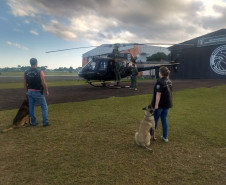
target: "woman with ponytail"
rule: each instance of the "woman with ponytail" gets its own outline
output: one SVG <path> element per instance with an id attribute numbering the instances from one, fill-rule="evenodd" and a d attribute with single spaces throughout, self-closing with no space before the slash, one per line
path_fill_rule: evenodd
<path id="1" fill-rule="evenodd" d="M 154 91 L 152 100 L 151 105 L 154 109 L 155 128 L 157 128 L 159 117 L 161 117 L 162 126 L 163 132 L 163 136 L 161 137 L 164 142 L 168 142 L 168 128 L 167 117 L 169 110 L 173 105 L 172 100 L 172 83 L 169 78 L 170 74 L 170 70 L 167 67 L 163 66 L 159 68 L 159 78 L 156 83 L 154 87 Z M 150 129 L 150 133 L 152 134 L 152 132 Z"/>

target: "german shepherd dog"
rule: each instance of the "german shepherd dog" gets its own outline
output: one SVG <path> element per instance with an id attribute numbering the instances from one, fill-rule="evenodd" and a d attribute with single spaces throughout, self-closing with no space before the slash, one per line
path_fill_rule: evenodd
<path id="1" fill-rule="evenodd" d="M 15 128 L 17 128 L 25 126 L 27 124 L 31 124 L 31 122 L 29 114 L 29 108 L 28 99 L 25 99 L 19 109 L 13 121 L 13 125 L 7 129 L 4 129 L 2 132 L 4 133 L 9 131 Z"/>
<path id="2" fill-rule="evenodd" d="M 135 133 L 135 138 L 136 144 L 145 148 L 149 151 L 152 152 L 152 149 L 148 148 L 148 146 L 150 146 L 151 137 L 154 140 L 156 140 L 155 135 L 155 123 L 153 113 L 154 113 L 154 109 L 152 107 L 148 106 L 142 109 L 143 111 L 144 109 L 144 118 L 141 123 L 139 129 L 139 131 Z M 152 137 L 150 134 L 150 130 L 152 127 Z"/>

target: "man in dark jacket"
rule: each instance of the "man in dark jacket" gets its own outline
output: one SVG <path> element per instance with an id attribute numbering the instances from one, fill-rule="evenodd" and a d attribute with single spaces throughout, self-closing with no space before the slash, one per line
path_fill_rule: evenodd
<path id="1" fill-rule="evenodd" d="M 43 71 L 38 70 L 37 67 L 37 59 L 35 58 L 31 58 L 30 60 L 31 68 L 25 71 L 24 76 L 24 88 L 28 96 L 29 104 L 29 113 L 31 118 L 31 122 L 34 127 L 37 123 L 36 117 L 35 116 L 34 107 L 36 102 L 40 105 L 42 110 L 43 124 L 44 127 L 49 125 L 48 120 L 48 109 L 45 97 L 43 94 L 44 92 L 47 97 L 49 95 L 48 88 L 46 83 L 45 78 Z"/>
<path id="2" fill-rule="evenodd" d="M 115 76 L 117 84 L 118 86 L 119 84 L 121 79 L 120 70 L 120 65 L 118 60 L 116 58 L 115 60 Z"/>
<path id="3" fill-rule="evenodd" d="M 137 79 L 138 71 L 135 65 L 136 64 L 132 64 L 131 77 L 131 82 L 130 89 L 138 90 L 137 89 Z"/>

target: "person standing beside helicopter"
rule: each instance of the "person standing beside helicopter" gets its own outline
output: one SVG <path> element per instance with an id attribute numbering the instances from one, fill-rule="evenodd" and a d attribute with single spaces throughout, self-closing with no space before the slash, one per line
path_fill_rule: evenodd
<path id="1" fill-rule="evenodd" d="M 131 82 L 130 89 L 138 90 L 137 89 L 137 79 L 138 71 L 134 63 L 132 64 L 131 77 Z"/>
<path id="2" fill-rule="evenodd" d="M 120 70 L 120 65 L 118 61 L 116 60 L 118 59 L 113 60 L 115 61 L 115 69 L 114 67 L 115 71 L 115 76 L 117 84 L 117 86 L 118 86 L 121 79 Z"/>
<path id="3" fill-rule="evenodd" d="M 155 128 L 157 128 L 159 117 L 161 117 L 162 127 L 163 131 L 163 135 L 161 138 L 164 142 L 168 142 L 168 128 L 167 117 L 169 110 L 173 105 L 172 100 L 172 83 L 169 78 L 170 72 L 170 71 L 167 67 L 163 66 L 159 68 L 159 75 L 160 79 L 158 79 L 154 87 L 154 91 L 152 100 L 151 105 L 154 109 Z M 150 130 L 150 134 L 152 135 L 152 130 Z"/>
<path id="4" fill-rule="evenodd" d="M 50 125 L 48 121 L 48 108 L 45 97 L 43 94 L 43 90 L 46 96 L 50 95 L 49 94 L 48 88 L 47 85 L 43 71 L 39 70 L 37 66 L 38 64 L 37 65 L 38 62 L 36 58 L 31 58 L 30 61 L 31 67 L 27 70 L 24 73 L 24 88 L 26 93 L 28 97 L 29 107 L 29 112 L 31 119 L 31 123 L 34 127 L 35 126 L 37 125 L 37 121 L 35 115 L 34 109 L 36 101 L 41 107 L 42 111 L 43 123 L 43 127 L 49 126 Z"/>

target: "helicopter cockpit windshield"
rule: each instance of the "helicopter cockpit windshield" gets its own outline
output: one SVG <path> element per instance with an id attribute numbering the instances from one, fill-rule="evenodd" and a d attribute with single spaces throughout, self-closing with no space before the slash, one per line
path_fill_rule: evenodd
<path id="1" fill-rule="evenodd" d="M 109 60 L 109 59 L 98 58 L 94 58 L 79 72 L 79 76 L 87 79 L 93 78 L 91 79 L 97 79 L 102 76 L 106 75 L 106 74 L 109 70 L 109 65 L 112 66 Z"/>
<path id="2" fill-rule="evenodd" d="M 93 59 L 92 59 L 84 68 L 83 70 L 87 72 L 91 72 L 95 71 L 95 70 L 97 66 L 97 60 Z"/>
<path id="3" fill-rule="evenodd" d="M 93 59 L 83 68 L 83 72 L 92 72 L 96 71 L 100 72 L 107 71 L 109 60 L 105 59 Z"/>

